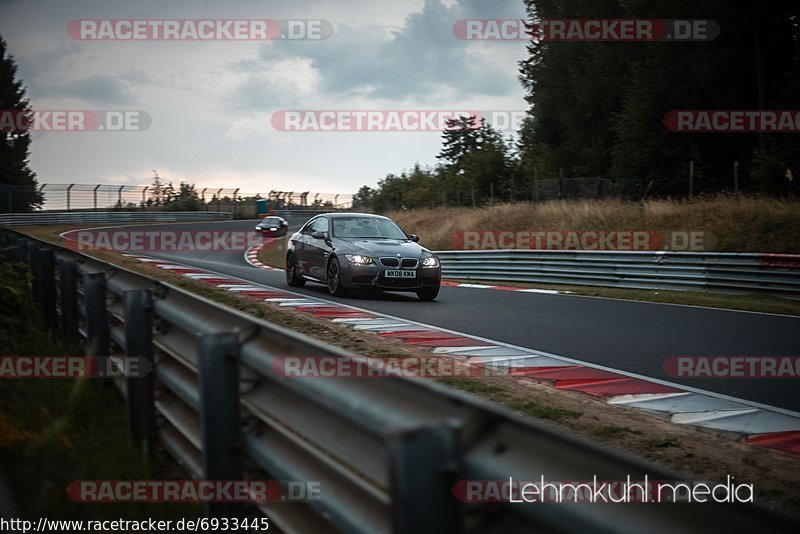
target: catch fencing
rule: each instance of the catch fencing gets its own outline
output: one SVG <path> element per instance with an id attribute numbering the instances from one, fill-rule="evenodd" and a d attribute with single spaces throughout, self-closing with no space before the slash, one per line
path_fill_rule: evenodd
<path id="1" fill-rule="evenodd" d="M 239 188 L 229 188 L 194 186 L 191 193 L 186 191 L 182 193 L 180 184 L 141 185 L 83 184 L 78 183 L 60 184 L 45 183 L 34 189 L 33 186 L 15 186 L 1 185 L 0 190 L 0 213 L 13 211 L 15 197 L 29 197 L 36 191 L 45 199 L 40 209 L 47 211 L 65 211 L 84 210 L 103 211 L 107 210 L 152 211 L 162 210 L 180 204 L 192 204 L 192 209 L 220 211 L 249 216 L 256 215 L 255 199 L 266 199 L 271 209 L 348 209 L 352 207 L 353 194 L 278 191 L 246 192 Z"/>
<path id="2" fill-rule="evenodd" d="M 163 223 L 215 221 L 231 219 L 231 214 L 226 212 L 169 212 L 160 211 L 156 212 L 44 212 L 21 214 L 0 214 L 0 225 L 6 227 L 36 225 L 65 224 L 130 224 L 150 222 Z"/>

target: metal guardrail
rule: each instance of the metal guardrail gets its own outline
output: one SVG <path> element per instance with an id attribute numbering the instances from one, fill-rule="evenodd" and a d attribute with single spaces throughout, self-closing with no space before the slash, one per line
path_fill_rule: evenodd
<path id="1" fill-rule="evenodd" d="M 283 379 L 271 371 L 277 357 L 321 355 L 358 359 L 354 355 L 226 307 L 175 286 L 93 258 L 5 230 L 7 252 L 14 260 L 27 262 L 32 272 L 32 294 L 48 322 L 61 328 L 66 336 L 83 337 L 89 356 L 126 355 L 151 360 L 155 372 L 141 378 L 128 377 L 117 382 L 127 401 L 131 431 L 140 442 L 160 442 L 193 477 L 205 479 L 265 479 L 320 482 L 323 498 L 306 502 L 263 503 L 258 507 L 281 532 L 411 533 L 556 531 L 575 532 L 719 532 L 742 531 L 797 532 L 794 520 L 752 505 L 688 504 L 494 503 L 466 504 L 454 499 L 453 486 L 458 480 L 539 480 L 540 475 L 549 480 L 610 480 L 641 479 L 676 480 L 680 477 L 657 466 L 596 445 L 430 381 L 401 378 L 363 379 L 312 378 Z M 231 515 L 230 503 L 206 505 L 208 516 Z"/>
<path id="2" fill-rule="evenodd" d="M 7 227 L 31 225 L 66 224 L 111 224 L 149 222 L 181 222 L 225 220 L 233 218 L 230 212 L 197 211 L 159 212 L 152 211 L 150 212 L 41 212 L 22 214 L 0 214 L 0 225 Z"/>
<path id="3" fill-rule="evenodd" d="M 800 256 L 771 254 L 735 253 L 704 253 L 657 251 L 652 252 L 507 250 L 475 251 L 452 250 L 436 252 L 442 262 L 443 276 L 458 279 L 507 281 L 600 286 L 640 289 L 709 290 L 749 292 L 753 291 L 792 295 L 800 294 Z"/>

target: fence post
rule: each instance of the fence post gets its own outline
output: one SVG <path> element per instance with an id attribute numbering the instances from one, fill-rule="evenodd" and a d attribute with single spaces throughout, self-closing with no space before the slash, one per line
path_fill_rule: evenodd
<path id="1" fill-rule="evenodd" d="M 97 211 L 98 207 L 97 202 L 97 191 L 101 186 L 101 184 L 97 184 L 93 189 L 93 211 Z"/>
<path id="2" fill-rule="evenodd" d="M 71 184 L 66 188 L 66 193 L 67 211 L 71 211 L 71 190 L 75 185 L 76 184 Z"/>
<path id="3" fill-rule="evenodd" d="M 71 340 L 77 340 L 79 337 L 79 313 L 77 287 L 77 263 L 72 258 L 64 257 L 59 257 L 58 261 L 59 267 L 60 290 L 61 324 L 62 332 Z"/>
<path id="4" fill-rule="evenodd" d="M 108 356 L 109 350 L 109 329 L 107 320 L 106 299 L 106 283 L 105 272 L 87 272 L 83 271 L 84 301 L 86 320 L 86 341 L 85 346 L 87 355 L 96 358 L 103 358 Z M 104 363 L 100 368 L 106 368 Z"/>
<path id="5" fill-rule="evenodd" d="M 55 252 L 50 249 L 40 249 L 40 282 L 41 300 L 40 305 L 42 309 L 45 324 L 54 328 L 57 323 L 55 273 Z"/>
<path id="6" fill-rule="evenodd" d="M 453 485 L 457 482 L 460 469 L 459 428 L 453 423 L 446 421 L 414 429 L 402 431 L 392 437 L 389 445 L 390 457 L 390 469 L 391 515 L 392 532 L 402 534 L 420 532 L 458 533 L 463 531 L 461 503 L 453 497 Z"/>
<path id="7" fill-rule="evenodd" d="M 123 300 L 125 323 L 125 351 L 126 359 L 135 358 L 137 372 L 127 375 L 127 395 L 129 427 L 135 440 L 144 446 L 148 454 L 154 450 L 156 432 L 155 419 L 155 390 L 152 337 L 153 319 L 152 292 L 146 288 L 124 292 Z"/>
<path id="8" fill-rule="evenodd" d="M 242 480 L 244 476 L 242 457 L 241 420 L 239 390 L 240 375 L 239 362 L 239 341 L 237 333 L 202 334 L 198 341 L 198 353 L 200 396 L 201 407 L 200 411 L 202 432 L 204 480 Z M 242 503 L 205 503 L 206 517 L 239 517 L 243 512 Z"/>

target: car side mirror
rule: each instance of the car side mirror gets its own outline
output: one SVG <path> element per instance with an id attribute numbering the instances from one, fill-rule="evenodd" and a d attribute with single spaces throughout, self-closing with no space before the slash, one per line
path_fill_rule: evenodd
<path id="1" fill-rule="evenodd" d="M 312 238 L 321 240 L 326 238 L 326 233 L 321 231 L 316 231 L 311 234 Z"/>
<path id="2" fill-rule="evenodd" d="M 419 242 L 419 236 L 415 234 L 408 234 L 408 238 L 412 241 L 416 243 L 417 242 Z"/>

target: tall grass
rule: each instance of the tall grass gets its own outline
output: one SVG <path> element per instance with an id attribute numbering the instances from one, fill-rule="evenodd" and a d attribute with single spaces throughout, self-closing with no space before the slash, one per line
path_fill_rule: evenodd
<path id="1" fill-rule="evenodd" d="M 800 253 L 800 203 L 771 198 L 734 195 L 721 195 L 688 200 L 653 200 L 642 202 L 633 202 L 616 199 L 602 200 L 572 200 L 550 201 L 537 204 L 527 203 L 502 204 L 480 208 L 456 207 L 395 211 L 385 214 L 395 219 L 407 232 L 421 235 L 421 243 L 430 248 L 442 250 L 451 248 L 451 234 L 460 230 L 646 230 L 666 233 L 673 231 L 702 231 L 713 237 L 706 244 L 709 251 L 730 252 Z"/>

